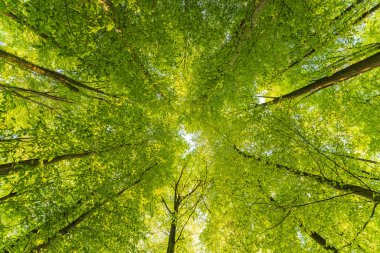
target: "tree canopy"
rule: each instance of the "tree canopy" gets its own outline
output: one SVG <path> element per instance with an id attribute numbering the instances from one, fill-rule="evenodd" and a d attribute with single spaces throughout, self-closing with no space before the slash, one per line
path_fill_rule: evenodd
<path id="1" fill-rule="evenodd" d="M 380 252 L 380 216 L 378 208 L 380 198 L 380 3 L 376 0 L 201 0 L 197 1 L 53 0 L 0 0 L 0 251 L 5 252 L 331 252 Z"/>

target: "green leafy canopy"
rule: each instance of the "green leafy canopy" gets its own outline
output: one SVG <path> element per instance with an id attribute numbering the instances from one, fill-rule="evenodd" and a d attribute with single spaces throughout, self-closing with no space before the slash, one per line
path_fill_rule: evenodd
<path id="1" fill-rule="evenodd" d="M 278 0 L 125 1 L 121 0 L 0 0 L 0 252 L 332 252 L 380 252 L 380 223 L 378 205 L 380 201 L 380 3 L 375 0 Z"/>

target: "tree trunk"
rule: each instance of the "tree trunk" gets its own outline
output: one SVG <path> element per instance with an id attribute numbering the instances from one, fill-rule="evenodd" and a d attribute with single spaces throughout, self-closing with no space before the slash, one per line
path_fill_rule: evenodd
<path id="1" fill-rule="evenodd" d="M 90 216 L 98 210 L 103 206 L 111 201 L 115 198 L 120 196 L 126 191 L 141 182 L 145 174 L 153 168 L 153 166 L 149 166 L 146 170 L 142 172 L 141 176 L 135 181 L 132 184 L 125 187 L 121 190 L 115 194 L 113 198 L 109 198 L 101 202 L 96 204 L 91 208 L 82 214 L 74 220 L 58 231 L 58 235 L 63 236 L 67 234 L 72 230 L 74 229 L 83 222 L 86 218 Z M 45 242 L 33 248 L 31 252 L 39 252 L 49 246 L 53 240 L 55 240 L 58 236 L 57 234 L 56 234 Z M 78 202 L 81 203 L 81 201 Z"/>
<path id="2" fill-rule="evenodd" d="M 253 4 L 253 8 L 249 14 L 248 12 L 246 16 L 240 23 L 240 29 L 236 34 L 236 41 L 237 43 L 234 54 L 233 54 L 229 64 L 230 66 L 234 67 L 239 56 L 243 48 L 244 44 L 245 41 L 249 39 L 253 31 L 257 25 L 258 21 L 259 14 L 267 3 L 269 1 L 265 0 L 259 0 L 258 3 Z"/>
<path id="3" fill-rule="evenodd" d="M 349 184 L 345 184 L 322 176 L 313 174 L 308 172 L 301 171 L 296 169 L 293 169 L 287 166 L 275 163 L 271 163 L 260 158 L 257 158 L 251 155 L 245 153 L 239 149 L 235 145 L 234 149 L 241 155 L 245 157 L 259 162 L 263 162 L 268 165 L 278 169 L 285 170 L 297 176 L 304 177 L 308 178 L 331 187 L 338 190 L 351 193 L 358 196 L 363 197 L 371 201 L 376 203 L 380 203 L 380 193 L 369 189 L 354 185 Z"/>
<path id="4" fill-rule="evenodd" d="M 144 143 L 144 140 L 143 142 L 137 143 L 127 143 L 123 144 L 113 147 L 109 147 L 103 150 L 95 151 L 96 150 L 91 151 L 87 151 L 82 153 L 76 154 L 68 154 L 55 157 L 52 159 L 41 159 L 37 158 L 24 160 L 22 161 L 4 164 L 0 164 L 0 176 L 3 175 L 7 175 L 11 172 L 15 172 L 16 173 L 22 169 L 21 166 L 36 167 L 39 165 L 47 165 L 59 162 L 65 160 L 69 160 L 91 156 L 97 154 L 114 150 L 124 147 L 129 146 L 131 146 Z"/>
<path id="5" fill-rule="evenodd" d="M 338 249 L 335 247 L 327 244 L 327 243 L 326 239 L 317 232 L 312 230 L 305 229 L 305 227 L 302 222 L 299 218 L 296 218 L 297 224 L 298 222 L 301 229 L 302 227 L 304 231 L 318 244 L 324 248 L 324 249 L 333 251 L 334 252 L 338 252 Z M 286 211 L 288 210 L 284 207 L 280 207 L 282 206 L 275 203 L 278 202 L 271 196 L 268 196 L 269 200 L 275 204 L 275 206 L 277 206 L 281 208 Z M 263 191 L 264 191 L 260 183 L 259 185 L 260 189 Z"/>
<path id="6" fill-rule="evenodd" d="M 366 18 L 371 14 L 378 10 L 380 7 L 380 3 L 376 5 L 366 12 L 364 13 L 356 20 L 355 21 L 354 23 L 355 25 L 360 23 L 360 22 Z"/>
<path id="7" fill-rule="evenodd" d="M 177 240 L 176 238 L 177 226 L 177 217 L 179 209 L 180 201 L 179 197 L 176 191 L 175 190 L 174 206 L 172 215 L 171 219 L 172 218 L 169 236 L 167 251 L 167 253 L 175 253 L 175 248 Z"/>
<path id="8" fill-rule="evenodd" d="M 13 91 L 17 91 L 34 95 L 43 97 L 54 100 L 58 101 L 69 102 L 68 100 L 64 98 L 58 97 L 54 95 L 49 94 L 49 92 L 44 92 L 32 90 L 14 86 L 7 85 L 0 83 L 0 89 L 2 89 L 7 90 L 11 92 Z"/>
<path id="9" fill-rule="evenodd" d="M 14 191 L 11 192 L 4 196 L 0 198 L 0 203 L 10 198 L 17 196 L 19 194 L 16 192 L 12 192 Z"/>
<path id="10" fill-rule="evenodd" d="M 305 94 L 312 93 L 317 91 L 328 87 L 335 84 L 349 79 L 373 69 L 374 69 L 380 66 L 380 52 L 358 62 L 335 73 L 331 76 L 324 77 L 313 82 L 308 85 L 276 98 L 271 101 L 261 104 L 263 106 L 275 104 L 284 100 L 288 99 L 292 99 L 300 96 Z"/>
<path id="11" fill-rule="evenodd" d="M 325 249 L 329 251 L 338 252 L 338 249 L 333 246 L 327 244 L 327 243 L 326 239 L 321 236 L 321 235 L 314 231 L 311 231 L 310 233 L 310 237 L 317 243 L 323 247 Z"/>
<path id="12" fill-rule="evenodd" d="M 108 94 L 95 88 L 90 87 L 62 74 L 57 72 L 40 66 L 32 63 L 17 56 L 0 49 L 0 58 L 23 69 L 40 74 L 53 79 L 62 83 L 71 90 L 76 92 L 80 92 L 78 87 L 104 95 L 108 95 Z"/>
<path id="13" fill-rule="evenodd" d="M 307 52 L 298 59 L 289 64 L 285 69 L 280 72 L 282 74 L 296 65 L 308 57 L 316 52 L 317 52 L 315 48 L 310 48 Z M 352 4 L 337 16 L 335 17 L 333 21 L 337 21 L 353 10 L 356 6 L 364 2 L 364 0 L 358 0 Z M 374 8 L 372 8 L 372 9 L 363 14 L 357 19 L 352 23 L 355 25 L 365 18 L 371 13 L 372 13 Z M 328 40 L 326 40 L 322 42 L 322 44 L 318 47 L 322 47 L 327 44 Z M 342 32 L 339 32 L 334 35 L 338 36 Z"/>
<path id="14" fill-rule="evenodd" d="M 1 164 L 0 167 L 0 175 L 7 175 L 11 172 L 15 173 L 19 172 L 22 168 L 24 166 L 32 167 L 36 167 L 39 165 L 47 165 L 59 162 L 65 160 L 69 160 L 86 157 L 93 155 L 97 152 L 87 152 L 76 154 L 71 154 L 63 155 L 55 157 L 51 160 L 47 159 L 42 160 L 37 158 L 33 159 L 29 159 L 18 162 L 13 163 Z"/>
<path id="15" fill-rule="evenodd" d="M 173 222 L 172 222 L 170 230 L 168 245 L 167 249 L 167 253 L 173 253 L 175 252 L 176 230 L 177 228 L 175 223 Z"/>

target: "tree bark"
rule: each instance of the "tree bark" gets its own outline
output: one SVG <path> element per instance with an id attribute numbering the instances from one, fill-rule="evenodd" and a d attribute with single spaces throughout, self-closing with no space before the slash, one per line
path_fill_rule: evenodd
<path id="1" fill-rule="evenodd" d="M 45 242 L 33 248 L 31 252 L 39 252 L 49 246 L 58 236 L 59 235 L 63 236 L 69 233 L 79 225 L 88 217 L 90 216 L 97 211 L 106 204 L 113 200 L 115 199 L 113 198 L 119 197 L 125 192 L 129 189 L 138 184 L 141 182 L 144 176 L 147 172 L 153 168 L 153 166 L 149 166 L 146 170 L 142 172 L 141 176 L 135 181 L 132 184 L 125 187 L 114 195 L 114 197 L 110 198 L 107 199 L 101 202 L 96 204 L 91 208 L 82 214 L 64 227 L 59 230 L 57 234 L 56 234 L 51 238 L 50 238 Z"/>
<path id="2" fill-rule="evenodd" d="M 177 221 L 179 210 L 179 206 L 181 202 L 181 200 L 180 196 L 178 192 L 178 184 L 180 180 L 182 175 L 181 175 L 175 187 L 175 190 L 173 204 L 173 211 L 171 214 L 171 224 L 169 236 L 167 249 L 167 253 L 175 253 L 175 248 L 177 240 L 176 236 L 177 228 Z"/>
<path id="3" fill-rule="evenodd" d="M 282 74 L 296 65 L 308 57 L 316 52 L 317 52 L 315 48 L 310 48 L 307 52 L 298 59 L 290 63 L 285 69 L 280 72 Z M 364 2 L 364 0 L 358 0 L 349 6 L 342 12 L 337 16 L 335 17 L 333 21 L 337 21 L 353 10 L 356 6 Z M 373 12 L 372 7 L 372 9 L 363 14 L 357 19 L 353 22 L 354 26 L 362 20 L 366 18 L 369 14 Z M 320 46 L 321 47 L 323 47 L 328 42 L 326 39 L 325 42 L 324 40 Z M 336 33 L 338 34 L 334 34 L 337 36 L 342 33 L 340 32 Z"/>
<path id="4" fill-rule="evenodd" d="M 0 166 L 0 176 L 3 175 L 7 175 L 11 172 L 12 172 L 16 173 L 20 171 L 22 166 L 35 167 L 39 165 L 47 165 L 59 162 L 65 160 L 69 160 L 87 157 L 104 152 L 106 152 L 120 148 L 134 145 L 144 143 L 142 142 L 140 143 L 127 143 L 119 145 L 114 147 L 110 147 L 106 149 L 97 151 L 94 150 L 76 154 L 68 154 L 57 156 L 50 160 L 51 159 L 41 159 L 39 158 L 29 159 L 17 162 L 2 164 Z"/>
<path id="5" fill-rule="evenodd" d="M 247 154 L 242 151 L 235 146 L 235 150 L 241 155 L 246 158 L 258 161 L 259 162 L 263 162 L 268 165 L 278 169 L 287 171 L 297 176 L 304 177 L 311 179 L 315 181 L 329 186 L 337 190 L 352 193 L 357 196 L 366 198 L 371 201 L 376 203 L 380 203 L 380 193 L 376 191 L 358 186 L 344 183 L 337 181 L 318 175 L 294 169 L 284 165 L 273 163 L 271 163 L 260 158 L 255 157 L 252 155 Z"/>
<path id="6" fill-rule="evenodd" d="M 278 103 L 284 100 L 288 99 L 292 99 L 308 93 L 313 93 L 322 89 L 326 88 L 335 84 L 349 79 L 366 72 L 370 70 L 374 69 L 380 66 L 380 52 L 379 52 L 367 58 L 345 68 L 337 72 L 330 76 L 324 77 L 313 82 L 308 85 L 276 98 L 271 101 L 261 104 L 261 106 L 264 106 Z"/>
<path id="7" fill-rule="evenodd" d="M 354 23 L 355 25 L 360 23 L 363 20 L 376 11 L 380 8 L 380 3 L 376 5 L 366 12 L 364 13 L 356 20 L 355 21 Z"/>
<path id="8" fill-rule="evenodd" d="M 325 249 L 330 251 L 330 250 L 334 252 L 338 252 L 338 249 L 335 247 L 327 244 L 327 243 L 326 239 L 317 232 L 312 230 L 307 230 L 302 222 L 299 218 L 296 218 L 297 223 L 299 223 L 299 226 L 304 229 L 304 230 L 314 241 Z M 276 203 L 277 202 L 272 196 L 268 196 L 269 200 L 274 203 L 275 203 L 275 206 L 279 207 L 286 211 L 287 209 Z M 259 186 L 260 188 L 264 193 L 264 191 L 260 182 Z"/>
<path id="9" fill-rule="evenodd" d="M 171 225 L 168 244 L 167 251 L 167 253 L 173 253 L 175 252 L 176 236 L 176 232 L 177 228 L 175 223 L 173 222 L 172 221 Z"/>
<path id="10" fill-rule="evenodd" d="M 29 159 L 18 162 L 13 163 L 1 164 L 0 167 L 0 175 L 5 176 L 3 175 L 7 175 L 12 172 L 15 173 L 19 172 L 22 168 L 24 166 L 32 167 L 36 167 L 39 165 L 47 165 L 56 163 L 65 160 L 69 160 L 86 157 L 93 155 L 97 152 L 87 152 L 76 154 L 70 154 L 58 156 L 50 160 L 49 159 L 45 159 L 41 160 L 37 158 L 33 159 Z"/>
<path id="11" fill-rule="evenodd" d="M 10 198 L 17 196 L 19 194 L 16 192 L 12 192 L 14 191 L 11 192 L 4 196 L 0 198 L 0 203 Z"/>
<path id="12" fill-rule="evenodd" d="M 237 38 L 236 39 L 236 43 L 237 43 L 234 54 L 233 54 L 230 62 L 229 65 L 233 67 L 235 65 L 238 58 L 243 48 L 245 40 L 249 39 L 253 31 L 257 25 L 258 21 L 259 14 L 265 6 L 267 4 L 267 0 L 259 0 L 258 3 L 253 4 L 253 8 L 249 14 L 247 14 L 245 18 L 241 21 L 240 25 L 240 29 L 236 34 Z"/>
<path id="13" fill-rule="evenodd" d="M 11 92 L 13 91 L 17 91 L 26 93 L 34 95 L 43 97 L 54 100 L 58 101 L 69 102 L 67 99 L 52 95 L 47 92 L 43 92 L 32 90 L 14 86 L 7 85 L 0 83 L 0 89 L 2 89 L 7 90 Z"/>
<path id="14" fill-rule="evenodd" d="M 95 88 L 90 87 L 62 74 L 52 70 L 43 67 L 32 63 L 17 56 L 0 49 L 0 58 L 4 59 L 7 62 L 15 65 L 23 69 L 33 72 L 37 73 L 63 83 L 66 87 L 75 92 L 80 92 L 80 88 L 104 95 L 108 95 L 108 94 Z"/>

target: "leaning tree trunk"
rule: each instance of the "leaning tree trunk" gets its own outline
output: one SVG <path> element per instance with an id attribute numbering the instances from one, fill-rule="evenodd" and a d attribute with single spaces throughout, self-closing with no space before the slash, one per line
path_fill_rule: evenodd
<path id="1" fill-rule="evenodd" d="M 64 160 L 70 160 L 87 157 L 97 154 L 114 150 L 128 146 L 139 145 L 145 142 L 140 143 L 126 143 L 113 147 L 109 147 L 103 150 L 96 150 L 88 151 L 80 153 L 72 154 L 67 154 L 54 157 L 55 158 L 43 159 L 37 158 L 24 160 L 12 163 L 0 164 L 0 176 L 7 175 L 12 172 L 15 173 L 19 172 L 24 166 L 31 167 L 36 167 L 40 165 L 47 165 L 57 163 Z"/>
<path id="2" fill-rule="evenodd" d="M 331 245 L 328 244 L 327 241 L 322 235 L 315 231 L 305 228 L 305 227 L 302 221 L 298 218 L 296 218 L 296 219 L 299 224 L 299 225 L 315 242 L 325 249 L 329 251 L 331 251 L 335 253 L 339 251 L 338 250 L 335 246 Z M 269 200 L 274 203 L 275 203 L 275 206 L 278 206 L 282 208 L 282 209 L 286 211 L 287 209 L 278 205 L 277 205 L 276 201 L 277 202 L 272 196 L 268 196 Z M 260 189 L 263 191 L 261 184 L 260 185 Z"/>
<path id="3" fill-rule="evenodd" d="M 276 98 L 271 101 L 261 104 L 261 106 L 264 106 L 278 103 L 284 100 L 291 99 L 298 97 L 302 95 L 309 94 L 320 90 L 326 88 L 335 84 L 349 79 L 373 69 L 374 69 L 380 66 L 380 52 L 379 52 L 365 59 L 347 67 L 333 74 L 334 75 L 324 77 L 313 82 L 308 85 Z"/>
<path id="4" fill-rule="evenodd" d="M 280 71 L 281 74 L 284 73 L 310 56 L 317 52 L 318 51 L 314 48 L 310 48 L 306 53 L 302 55 L 299 59 L 295 60 L 288 65 L 284 70 Z M 337 21 L 341 19 L 348 13 L 352 11 L 358 5 L 364 2 L 364 0 L 357 0 L 357 1 L 353 3 L 337 16 L 335 17 L 333 21 Z M 377 4 L 377 5 L 373 7 L 369 10 L 365 12 L 355 20 L 351 24 L 356 25 L 373 13 L 380 7 L 380 4 Z M 326 41 L 322 41 L 322 44 L 318 47 L 320 48 L 324 46 L 328 43 L 328 40 L 324 40 Z M 342 32 L 336 32 L 335 37 L 339 36 Z"/>
<path id="5" fill-rule="evenodd" d="M 65 160 L 69 160 L 87 157 L 95 154 L 97 152 L 83 152 L 85 153 L 73 154 L 68 154 L 55 157 L 52 159 L 44 159 L 42 160 L 37 158 L 33 159 L 29 159 L 18 162 L 3 164 L 0 165 L 0 175 L 7 175 L 12 172 L 15 173 L 19 172 L 22 168 L 26 166 L 29 167 L 36 167 L 40 165 L 47 165 L 56 163 Z"/>
<path id="6" fill-rule="evenodd" d="M 71 90 L 76 92 L 80 92 L 79 87 L 99 94 L 105 95 L 106 93 L 95 88 L 86 85 L 73 79 L 55 71 L 48 69 L 30 62 L 15 55 L 0 49 L 0 58 L 23 69 L 40 74 L 41 75 L 51 78 L 62 83 Z"/>
<path id="7" fill-rule="evenodd" d="M 327 185 L 337 190 L 346 192 L 351 193 L 357 196 L 366 198 L 371 201 L 376 203 L 380 203 L 380 193 L 376 191 L 370 189 L 355 185 L 347 184 L 337 181 L 318 175 L 288 167 L 288 166 L 275 163 L 271 163 L 260 158 L 254 157 L 253 155 L 247 154 L 242 151 L 235 146 L 234 149 L 241 155 L 246 158 L 254 160 L 260 162 L 264 162 L 264 163 L 277 169 L 284 170 L 296 176 L 308 178 L 319 183 Z"/>
<path id="8" fill-rule="evenodd" d="M 52 237 L 48 238 L 45 242 L 33 248 L 34 249 L 30 252 L 39 252 L 44 249 L 48 247 L 55 239 L 65 235 L 67 234 L 74 229 L 84 221 L 86 220 L 86 218 L 90 216 L 100 209 L 102 207 L 113 200 L 113 199 L 121 196 L 128 190 L 141 182 L 145 174 L 153 168 L 153 166 L 148 167 L 145 171 L 143 171 L 139 178 L 131 184 L 125 187 L 115 194 L 114 196 L 94 205 L 94 206 L 83 213 L 78 217 L 74 220 L 69 223 L 64 227 L 59 230 L 57 234 L 56 234 Z"/>

